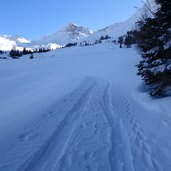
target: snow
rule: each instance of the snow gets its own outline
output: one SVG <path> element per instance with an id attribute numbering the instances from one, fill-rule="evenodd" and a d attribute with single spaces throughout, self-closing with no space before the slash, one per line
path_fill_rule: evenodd
<path id="1" fill-rule="evenodd" d="M 16 45 L 15 41 L 11 41 L 8 39 L 4 37 L 0 37 L 0 49 L 4 51 L 4 50 L 7 51 L 12 49 L 14 45 L 15 46 Z"/>
<path id="2" fill-rule="evenodd" d="M 53 50 L 63 47 L 55 43 L 50 43 L 46 45 L 38 45 L 34 46 L 34 48 L 39 49 L 39 48 L 43 48 Z"/>
<path id="3" fill-rule="evenodd" d="M 30 43 L 30 41 L 24 38 L 20 37 L 19 36 L 17 40 L 21 43 Z"/>
<path id="4" fill-rule="evenodd" d="M 34 59 L 29 59 L 29 56 L 25 56 L 18 60 L 1 60 L 0 63 L 0 123 L 0 170 L 6 171 L 25 170 L 40 171 L 65 170 L 72 171 L 90 170 L 145 171 L 156 171 L 170 170 L 171 166 L 171 146 L 170 133 L 171 135 L 170 97 L 159 99 L 151 99 L 145 89 L 139 77 L 137 77 L 135 65 L 139 62 L 140 57 L 134 48 L 121 48 L 111 43 L 104 43 L 93 46 L 66 48 L 40 54 L 34 54 Z"/>

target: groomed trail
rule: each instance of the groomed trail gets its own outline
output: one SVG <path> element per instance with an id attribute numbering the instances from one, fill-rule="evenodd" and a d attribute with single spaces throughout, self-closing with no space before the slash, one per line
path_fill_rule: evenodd
<path id="1" fill-rule="evenodd" d="M 105 80 L 93 77 L 86 77 L 79 87 L 59 101 L 45 113 L 43 113 L 41 119 L 40 119 L 21 133 L 16 142 L 4 155 L 4 156 L 0 161 L 0 171 L 87 171 L 162 171 L 161 167 L 154 155 L 147 137 L 145 135 L 134 117 L 133 109 L 129 100 L 121 91 L 114 95 L 114 88 L 110 82 Z M 117 103 L 119 103 L 121 109 L 117 108 Z M 120 102 L 116 102 L 120 99 Z"/>

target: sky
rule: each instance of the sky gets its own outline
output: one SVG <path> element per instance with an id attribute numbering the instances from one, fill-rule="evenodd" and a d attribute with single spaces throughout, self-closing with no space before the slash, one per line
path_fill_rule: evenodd
<path id="1" fill-rule="evenodd" d="M 16 34 L 24 37 L 30 40 L 33 40 L 42 37 L 42 36 L 52 34 L 64 27 L 68 24 L 72 22 L 92 29 L 97 30 L 117 22 L 123 21 L 130 17 L 137 9 L 135 8 L 143 6 L 141 0 L 1 0 L 0 19 L 1 23 L 0 30 L 0 34 L 16 35 Z"/>

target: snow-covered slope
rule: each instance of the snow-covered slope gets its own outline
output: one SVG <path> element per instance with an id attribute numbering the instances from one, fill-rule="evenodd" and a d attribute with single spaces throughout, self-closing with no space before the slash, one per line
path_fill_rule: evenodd
<path id="1" fill-rule="evenodd" d="M 171 165 L 171 132 L 170 97 L 162 99 L 151 99 L 145 90 L 140 79 L 136 74 L 137 71 L 135 66 L 141 58 L 133 48 L 122 48 L 110 43 L 104 43 L 93 46 L 68 48 L 60 49 L 43 54 L 35 54 L 34 59 L 30 60 L 28 55 L 18 60 L 4 60 L 0 62 L 0 135 L 0 170 L 5 171 L 81 171 L 87 170 L 100 171 L 170 171 Z"/>
<path id="2" fill-rule="evenodd" d="M 24 46 L 28 46 L 31 42 L 28 40 L 24 38 L 17 35 L 13 36 L 7 35 L 0 35 L 0 50 L 8 51 L 12 49 L 14 46 L 18 49 L 23 49 Z"/>
<path id="3" fill-rule="evenodd" d="M 132 30 L 135 26 L 135 22 L 140 18 L 141 14 L 140 10 L 139 12 L 138 10 L 134 15 L 125 21 L 123 22 L 117 23 L 113 25 L 111 25 L 97 31 L 93 34 L 89 36 L 84 39 L 80 40 L 80 42 L 82 41 L 86 41 L 92 43 L 93 43 L 97 40 L 99 40 L 101 36 L 105 36 L 108 35 L 108 36 L 113 38 L 115 39 L 122 35 L 126 34 L 127 31 Z"/>
<path id="4" fill-rule="evenodd" d="M 147 17 L 147 16 L 152 17 L 151 11 L 156 11 L 157 7 L 158 8 L 154 0 L 147 0 L 146 4 L 141 8 L 137 9 L 137 11 L 129 18 L 125 21 L 114 24 L 106 27 L 97 31 L 93 34 L 81 40 L 80 41 L 80 42 L 85 41 L 90 42 L 88 43 L 93 43 L 97 40 L 99 40 L 101 36 L 105 36 L 107 35 L 115 39 L 119 38 L 118 37 L 123 35 L 127 33 L 127 31 L 129 31 L 136 28 L 135 25 L 136 22 L 142 18 L 142 16 Z"/>
<path id="5" fill-rule="evenodd" d="M 51 43 L 55 43 L 61 45 L 66 45 L 67 43 L 76 42 L 81 39 L 86 37 L 94 33 L 94 31 L 88 28 L 85 28 L 74 23 L 71 23 L 62 29 L 51 35 L 47 36 L 44 37 L 38 40 L 33 41 L 32 43 L 34 44 L 41 45 L 45 45 Z"/>

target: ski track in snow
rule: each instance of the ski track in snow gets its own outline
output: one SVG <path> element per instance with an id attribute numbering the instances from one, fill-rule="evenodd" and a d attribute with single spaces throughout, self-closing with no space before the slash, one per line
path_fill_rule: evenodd
<path id="1" fill-rule="evenodd" d="M 127 131 L 127 135 L 129 136 L 130 143 L 130 147 L 132 154 L 134 169 L 135 171 L 139 170 L 137 171 L 161 171 L 163 170 L 160 165 L 158 160 L 155 157 L 152 151 L 151 147 L 145 134 L 139 124 L 134 115 L 133 106 L 130 101 L 123 92 L 120 92 L 120 95 L 123 102 L 125 111 L 123 115 L 121 117 L 122 123 L 123 121 L 124 126 Z"/>
<path id="2" fill-rule="evenodd" d="M 148 140 L 139 125 L 134 116 L 133 108 L 128 98 L 121 92 L 120 98 L 122 99 L 123 108 L 126 110 L 125 114 L 121 114 L 116 112 L 113 106 L 113 102 L 112 87 L 110 82 L 97 78 L 91 77 L 87 77 L 80 86 L 70 94 L 66 96 L 47 112 L 43 114 L 41 119 L 33 126 L 25 130 L 19 137 L 16 143 L 4 155 L 3 159 L 0 159 L 0 170 L 5 171 L 78 171 L 144 171 L 163 171 L 157 160 L 153 154 Z"/>

